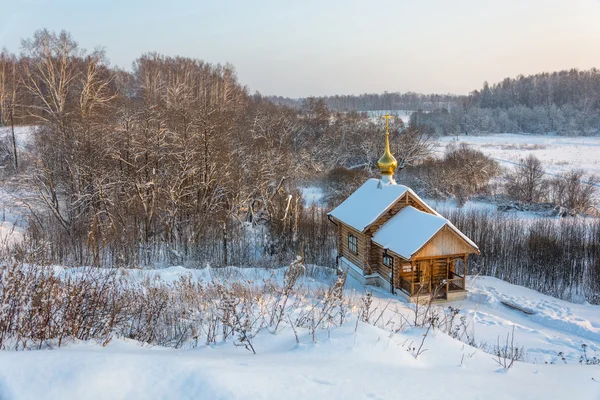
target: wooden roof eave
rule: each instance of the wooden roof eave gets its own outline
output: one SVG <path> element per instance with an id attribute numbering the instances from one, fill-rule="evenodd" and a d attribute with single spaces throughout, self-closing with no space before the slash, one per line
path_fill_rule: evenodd
<path id="1" fill-rule="evenodd" d="M 406 258 L 390 249 L 385 247 L 378 243 L 374 241 L 371 242 L 388 253 L 401 259 L 405 261 L 410 261 L 410 259 L 406 259 Z"/>
<path id="2" fill-rule="evenodd" d="M 472 252 L 474 253 L 466 253 L 469 254 L 480 254 L 480 252 L 478 248 L 473 246 L 469 243 L 466 240 L 447 224 L 445 224 L 433 234 L 429 240 L 425 242 L 422 246 L 413 253 L 411 255 L 409 260 L 414 260 L 415 253 L 416 254 L 417 254 L 427 245 L 442 231 L 446 229 L 448 229 L 455 234 L 456 238 L 457 237 L 470 248 L 475 251 Z"/>

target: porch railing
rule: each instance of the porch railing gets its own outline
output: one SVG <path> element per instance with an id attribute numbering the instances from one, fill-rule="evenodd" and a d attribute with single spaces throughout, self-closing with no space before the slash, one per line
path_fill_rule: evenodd
<path id="1" fill-rule="evenodd" d="M 449 278 L 445 280 L 446 284 L 441 286 L 437 286 L 437 289 L 432 288 L 431 282 L 422 283 L 413 282 L 403 277 L 399 277 L 399 288 L 411 296 L 431 295 L 433 291 L 440 297 L 444 297 L 445 292 L 462 291 L 466 289 L 465 284 L 465 277 L 461 275 L 451 272 L 449 272 Z"/>
<path id="2" fill-rule="evenodd" d="M 404 291 L 411 296 L 418 296 L 427 295 L 431 294 L 431 283 L 429 282 L 420 283 L 416 282 L 413 282 L 402 277 L 400 279 L 399 288 Z"/>
<path id="3" fill-rule="evenodd" d="M 446 289 L 447 291 L 448 292 L 465 290 L 465 277 L 455 273 L 451 272 L 449 274 L 449 279 L 447 279 Z"/>

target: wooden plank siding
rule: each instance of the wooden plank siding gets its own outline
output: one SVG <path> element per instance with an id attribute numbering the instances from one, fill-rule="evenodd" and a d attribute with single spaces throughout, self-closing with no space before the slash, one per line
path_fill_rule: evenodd
<path id="1" fill-rule="evenodd" d="M 435 257 L 440 256 L 446 256 L 456 254 L 466 254 L 474 252 L 473 248 L 459 235 L 448 226 L 445 226 L 435 235 L 418 251 L 413 256 L 414 259 Z"/>
<path id="2" fill-rule="evenodd" d="M 411 265 L 411 263 L 409 262 L 403 261 L 401 265 L 399 265 L 395 271 L 395 275 L 400 276 L 405 279 L 409 281 L 415 282 L 417 279 L 417 272 L 416 265 Z M 412 267 L 409 270 L 408 267 Z"/>
<path id="3" fill-rule="evenodd" d="M 449 280 L 449 260 L 446 258 L 437 258 L 431 260 L 431 284 L 433 293 L 439 295 L 445 295 L 447 278 Z"/>

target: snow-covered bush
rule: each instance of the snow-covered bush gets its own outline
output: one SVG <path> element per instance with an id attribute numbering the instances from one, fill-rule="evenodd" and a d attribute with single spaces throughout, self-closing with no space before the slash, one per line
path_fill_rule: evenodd
<path id="1" fill-rule="evenodd" d="M 429 196 L 436 198 L 456 197 L 460 204 L 464 204 L 469 198 L 475 195 L 488 194 L 491 180 L 500 174 L 500 168 L 497 162 L 484 154 L 480 151 L 472 148 L 465 144 L 448 146 L 442 159 L 430 158 L 418 166 L 407 171 L 409 176 L 400 178 L 407 179 L 409 184 Z"/>
<path id="2" fill-rule="evenodd" d="M 515 344 L 514 337 L 514 325 L 512 332 L 508 334 L 505 341 L 501 343 L 499 336 L 497 342 L 494 348 L 495 361 L 503 368 L 507 370 L 513 366 L 515 361 L 523 361 L 525 356 L 525 352 L 523 348 Z"/>
<path id="3" fill-rule="evenodd" d="M 573 170 L 565 174 L 557 176 L 550 181 L 550 200 L 555 204 L 566 209 L 568 211 L 574 213 L 585 213 L 592 212 L 594 204 L 594 197 L 599 181 L 597 177 L 593 176 L 585 176 L 584 172 L 580 170 Z"/>
<path id="4" fill-rule="evenodd" d="M 283 325 L 293 324 L 295 328 L 309 329 L 315 341 L 317 331 L 341 325 L 353 313 L 358 314 L 358 309 L 344 295 L 345 274 L 340 275 L 329 287 L 323 285 L 303 287 L 302 283 L 307 271 L 298 258 L 289 266 L 282 283 L 272 276 L 260 282 L 220 279 L 205 283 L 186 274 L 176 281 L 166 281 L 157 276 L 134 279 L 115 270 L 82 268 L 66 271 L 59 268 L 27 265 L 17 263 L 5 264 L 0 267 L 0 349 L 27 349 L 60 346 L 72 340 L 97 340 L 106 345 L 114 336 L 133 339 L 146 344 L 180 348 L 229 340 L 254 352 L 253 338 L 260 330 L 267 329 L 275 332 Z"/>

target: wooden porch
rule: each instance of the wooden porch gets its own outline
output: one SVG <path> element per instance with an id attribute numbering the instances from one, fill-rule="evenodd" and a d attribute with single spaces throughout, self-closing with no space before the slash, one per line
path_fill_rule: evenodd
<path id="1" fill-rule="evenodd" d="M 400 277 L 400 285 L 395 288 L 401 291 L 410 298 L 416 297 L 433 298 L 437 300 L 451 300 L 454 293 L 466 292 L 466 286 L 465 277 L 455 273 L 451 272 L 449 277 L 435 286 L 430 279 L 428 282 L 416 282 Z"/>
<path id="2" fill-rule="evenodd" d="M 462 299 L 466 298 L 466 278 L 463 272 L 462 275 L 455 272 L 456 259 L 466 264 L 466 255 L 461 255 L 458 257 L 432 258 L 412 261 L 409 265 L 404 265 L 399 268 L 395 268 L 394 285 L 397 294 L 404 295 L 410 302 L 421 301 L 428 301 L 432 299 L 435 301 L 449 301 Z"/>

